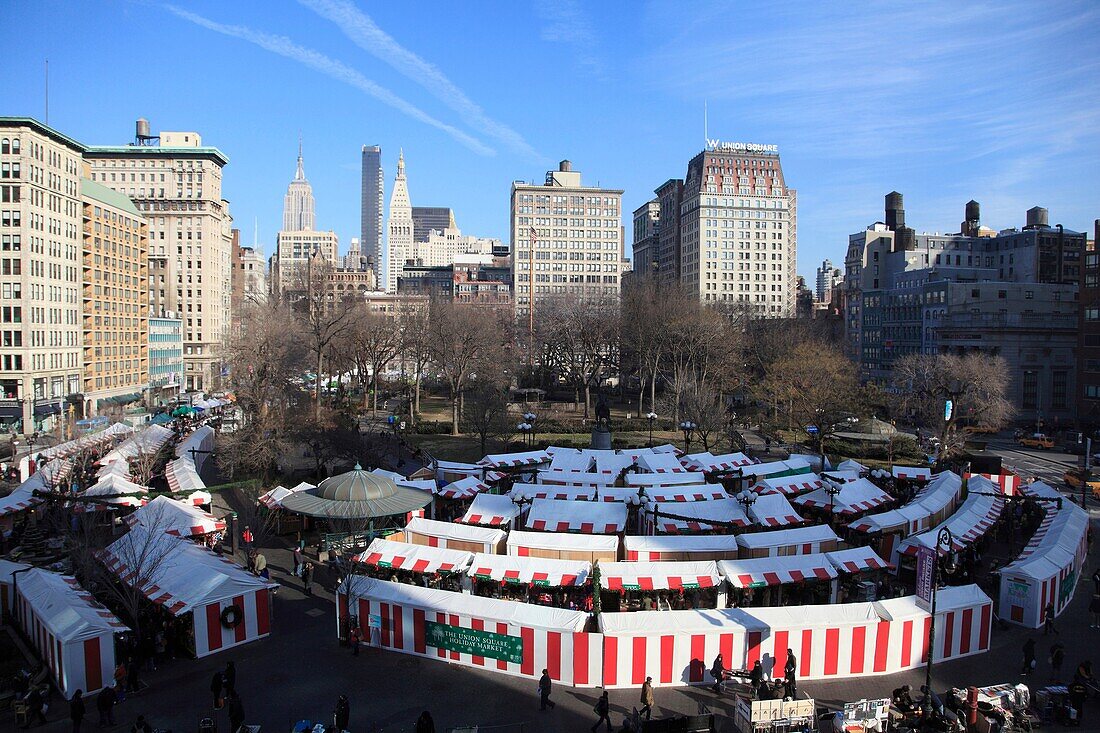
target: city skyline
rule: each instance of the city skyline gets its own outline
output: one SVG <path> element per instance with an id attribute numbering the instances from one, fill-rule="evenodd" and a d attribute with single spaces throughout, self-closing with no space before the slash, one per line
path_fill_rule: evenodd
<path id="1" fill-rule="evenodd" d="M 822 259 L 839 259 L 849 234 L 880 217 L 875 202 L 889 190 L 904 190 L 918 231 L 953 229 L 959 200 L 980 199 L 985 219 L 994 229 L 1018 225 L 1018 212 L 1038 203 L 1071 229 L 1088 230 L 1100 184 L 1090 173 L 1100 158 L 1100 114 L 1094 107 L 1100 58 L 1084 41 L 1100 27 L 1100 11 L 1085 3 L 881 11 L 869 4 L 839 10 L 785 5 L 731 12 L 707 4 L 682 15 L 671 5 L 649 4 L 632 13 L 565 3 L 495 9 L 491 24 L 478 12 L 423 7 L 379 8 L 320 0 L 301 0 L 270 14 L 255 6 L 188 5 L 12 6 L 22 32 L 11 43 L 16 72 L 0 83 L 9 100 L 7 114 L 45 118 L 44 61 L 50 59 L 50 125 L 92 145 L 121 144 L 131 139 L 134 118 L 147 117 L 154 130 L 196 130 L 231 158 L 223 183 L 237 225 L 246 232 L 258 219 L 261 247 L 272 252 L 287 180 L 291 178 L 299 132 L 305 140 L 320 218 L 346 242 L 360 232 L 361 146 L 403 149 L 417 161 L 417 200 L 456 210 L 466 232 L 507 240 L 507 193 L 513 180 L 536 181 L 560 159 L 571 159 L 598 186 L 623 189 L 627 213 L 651 198 L 654 182 L 685 175 L 683 162 L 704 149 L 703 103 L 707 103 L 709 137 L 779 145 L 787 173 L 800 191 L 798 273 L 811 278 Z M 149 52 L 145 37 L 116 29 L 154 21 L 162 44 L 192 48 L 186 74 L 170 74 L 161 94 L 150 95 L 144 86 L 111 83 L 126 66 Z M 63 22 L 88 31 L 72 44 L 49 32 Z M 453 36 L 466 39 L 461 56 L 437 52 Z M 385 178 L 393 178 L 396 156 L 384 156 Z"/>

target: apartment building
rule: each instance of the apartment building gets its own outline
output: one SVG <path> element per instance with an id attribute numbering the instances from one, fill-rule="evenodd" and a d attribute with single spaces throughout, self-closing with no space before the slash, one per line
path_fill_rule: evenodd
<path id="1" fill-rule="evenodd" d="M 660 213 L 660 199 L 654 199 L 638 207 L 633 213 L 633 238 L 632 242 L 633 256 L 633 272 L 636 277 L 645 277 L 654 272 L 657 261 L 657 229 Z"/>

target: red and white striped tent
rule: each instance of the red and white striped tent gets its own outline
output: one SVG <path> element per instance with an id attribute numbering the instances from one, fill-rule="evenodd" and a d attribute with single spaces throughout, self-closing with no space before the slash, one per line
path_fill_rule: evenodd
<path id="1" fill-rule="evenodd" d="M 105 464 L 120 460 L 128 461 L 142 455 L 153 455 L 166 445 L 174 436 L 174 432 L 170 429 L 157 425 L 149 424 L 125 440 L 98 460 L 100 464 Z"/>
<path id="2" fill-rule="evenodd" d="M 483 467 L 476 464 L 447 461 L 437 460 L 435 465 L 436 479 L 439 485 L 445 485 L 468 476 L 481 476 L 483 471 Z"/>
<path id="3" fill-rule="evenodd" d="M 653 487 L 645 489 L 644 493 L 648 501 L 660 503 L 674 502 L 672 503 L 725 500 L 731 497 L 720 484 L 699 484 L 676 487 Z"/>
<path id="4" fill-rule="evenodd" d="M 722 529 L 727 532 L 729 528 L 726 524 L 716 525 L 706 520 L 729 523 L 737 527 L 746 527 L 751 524 L 742 507 L 737 501 L 731 498 L 715 500 L 658 504 L 651 502 L 646 503 L 646 520 L 653 525 L 657 533 L 678 533 L 708 531 L 714 529 Z M 665 513 L 678 516 L 664 516 Z M 654 509 L 658 513 L 654 519 Z"/>
<path id="5" fill-rule="evenodd" d="M 669 443 L 659 445 L 645 448 L 635 449 L 632 451 L 623 451 L 626 452 L 632 452 L 636 454 L 636 457 L 646 453 L 666 453 L 678 456 L 683 455 L 683 451 L 674 445 Z"/>
<path id="6" fill-rule="evenodd" d="M 586 473 L 590 472 L 594 464 L 593 458 L 580 450 L 568 448 L 558 448 L 553 452 L 548 471 L 559 472 Z"/>
<path id="7" fill-rule="evenodd" d="M 581 487 L 561 486 L 546 484 L 514 483 L 509 495 L 512 499 L 521 500 L 551 499 L 565 501 L 591 501 L 595 500 L 597 488 L 590 486 Z"/>
<path id="8" fill-rule="evenodd" d="M 595 450 L 587 450 L 586 453 L 593 456 L 594 460 L 593 472 L 606 476 L 617 477 L 624 469 L 634 465 L 635 459 L 632 454 L 615 451 Z"/>
<path id="9" fill-rule="evenodd" d="M 544 532 L 533 532 L 514 530 L 507 535 L 507 554 L 522 557 L 531 556 L 531 550 L 554 551 L 568 553 L 617 556 L 619 539 L 616 535 L 602 535 Z"/>
<path id="10" fill-rule="evenodd" d="M 610 591 L 635 590 L 673 590 L 717 587 L 721 581 L 716 561 L 636 562 L 600 562 L 600 583 L 603 588 Z"/>
<path id="11" fill-rule="evenodd" d="M 791 458 L 785 461 L 776 461 L 765 463 L 756 463 L 742 467 L 742 476 L 746 478 L 753 478 L 760 480 L 767 478 L 795 474 L 812 474 L 812 468 L 807 461 L 797 458 Z"/>
<path id="12" fill-rule="evenodd" d="M 15 582 L 16 594 L 16 613 L 20 626 L 36 648 L 39 657 L 48 668 L 62 695 L 68 700 L 79 689 L 89 696 L 106 686 L 114 683 L 115 653 L 114 635 L 130 630 L 118 618 L 83 589 L 74 578 L 36 568 L 19 574 Z"/>
<path id="13" fill-rule="evenodd" d="M 484 480 L 473 476 L 461 479 L 436 490 L 437 495 L 447 499 L 460 500 L 473 498 L 477 494 L 494 488 L 491 482 L 499 480 L 504 475 L 498 472 L 488 472 Z"/>
<path id="14" fill-rule="evenodd" d="M 120 580 L 139 589 L 151 601 L 178 618 L 190 613 L 196 654 L 199 658 L 267 636 L 271 629 L 270 592 L 278 585 L 251 574 L 233 562 L 197 544 L 167 533 L 150 531 L 139 524 L 100 553 L 100 559 Z M 239 623 L 227 624 L 226 612 L 233 606 Z"/>
<path id="15" fill-rule="evenodd" d="M 961 551 L 983 537 L 998 519 L 1005 505 L 1004 498 L 971 493 L 956 512 L 938 525 L 925 532 L 909 537 L 901 543 L 895 552 L 894 563 L 900 555 L 915 556 L 922 547 L 935 550 L 939 531 L 946 527 L 951 531 L 954 551 Z M 970 488 L 973 492 L 976 488 L 972 480 Z"/>
<path id="16" fill-rule="evenodd" d="M 885 561 L 870 547 L 854 547 L 825 553 L 827 558 L 840 573 L 856 573 L 871 570 L 890 569 L 894 567 Z"/>
<path id="17" fill-rule="evenodd" d="M 992 474 L 986 473 L 965 473 L 963 477 L 968 480 L 972 477 L 978 476 L 986 479 L 998 486 L 1001 492 L 1009 496 L 1013 496 L 1019 493 L 1020 484 L 1020 477 L 1013 473 Z"/>
<path id="18" fill-rule="evenodd" d="M 938 474 L 920 491 L 910 503 L 893 510 L 866 515 L 850 524 L 850 528 L 857 531 L 869 533 L 890 533 L 897 532 L 907 536 L 926 530 L 935 524 L 934 518 L 946 512 L 953 512 L 960 499 L 963 485 L 960 477 L 952 472 L 946 471 Z"/>
<path id="19" fill-rule="evenodd" d="M 207 425 L 202 425 L 177 444 L 175 451 L 175 457 L 190 459 L 194 464 L 196 469 L 201 472 L 203 465 L 214 449 L 215 437 L 214 429 Z"/>
<path id="20" fill-rule="evenodd" d="M 753 464 L 753 459 L 740 452 L 718 455 L 714 455 L 710 451 L 686 455 L 680 458 L 681 463 L 687 470 L 708 472 L 728 470 Z"/>
<path id="21" fill-rule="evenodd" d="M 687 470 L 680 462 L 676 455 L 672 453 L 643 453 L 638 458 L 637 465 L 644 472 L 660 474 L 667 473 L 681 473 Z"/>
<path id="22" fill-rule="evenodd" d="M 766 527 L 785 527 L 800 524 L 805 521 L 796 511 L 784 495 L 780 493 L 758 495 L 748 509 L 748 514 L 754 523 Z"/>
<path id="23" fill-rule="evenodd" d="M 110 506 L 121 507 L 139 507 L 146 503 L 144 496 L 148 493 L 148 489 L 116 474 L 108 474 L 100 479 L 91 487 L 78 495 L 82 498 L 90 498 L 102 497 L 101 503 L 75 502 L 74 510 L 80 512 L 101 510 L 106 509 Z"/>
<path id="24" fill-rule="evenodd" d="M 131 474 L 128 460 L 118 460 L 106 464 L 99 467 L 96 472 L 97 478 L 101 478 L 107 475 L 116 475 L 127 479 L 131 479 Z M 73 459 L 65 459 L 71 463 Z"/>
<path id="25" fill-rule="evenodd" d="M 785 496 L 795 496 L 823 488 L 825 484 L 818 474 L 811 473 L 773 478 L 760 479 L 752 488 L 754 492 L 763 495 L 779 494 Z"/>
<path id="26" fill-rule="evenodd" d="M 192 505 L 197 507 L 210 505 L 212 501 L 212 495 L 207 491 L 200 489 L 187 494 L 184 500 Z"/>
<path id="27" fill-rule="evenodd" d="M 769 586 L 775 586 L 812 580 L 830 581 L 838 576 L 837 571 L 822 552 L 814 554 L 731 560 L 723 560 L 718 563 L 719 572 L 727 579 L 734 588 L 747 588 Z"/>
<path id="28" fill-rule="evenodd" d="M 583 612 L 502 600 L 383 581 L 363 576 L 349 576 L 337 591 L 337 629 L 346 628 L 350 614 L 362 619 L 379 618 L 381 627 L 371 641 L 383 649 L 459 665 L 538 680 L 545 668 L 553 681 L 564 685 L 595 686 L 601 682 L 602 641 L 599 636 L 583 632 L 588 615 Z"/>
<path id="29" fill-rule="evenodd" d="M 461 551 L 376 538 L 371 543 L 366 550 L 352 557 L 351 561 L 382 568 L 400 569 L 423 574 L 448 573 L 460 573 L 465 571 L 473 557 L 473 553 Z"/>
<path id="30" fill-rule="evenodd" d="M 226 526 L 225 522 L 216 518 L 211 514 L 185 502 L 159 495 L 124 519 L 132 527 L 139 524 L 149 529 L 158 529 L 172 535 L 183 537 L 204 535 L 225 530 Z"/>
<path id="31" fill-rule="evenodd" d="M 541 471 L 537 477 L 538 484 L 582 488 L 594 488 L 612 485 L 616 479 L 615 475 L 591 472 L 586 473 L 559 471 Z"/>
<path id="32" fill-rule="evenodd" d="M 369 472 L 375 475 L 384 476 L 391 479 L 398 485 L 430 492 L 436 492 L 438 488 L 438 484 L 434 478 L 414 478 L 395 472 L 380 468 L 375 468 Z"/>
<path id="33" fill-rule="evenodd" d="M 840 539 L 829 525 L 811 525 L 808 526 L 738 535 L 737 542 L 740 547 L 752 553 L 750 557 L 759 558 L 765 550 L 769 558 L 784 555 L 811 555 L 834 549 Z"/>
<path id="34" fill-rule="evenodd" d="M 861 514 L 893 501 L 892 497 L 864 477 L 856 481 L 837 484 L 841 492 L 834 497 L 829 495 L 824 488 L 793 498 L 794 503 L 800 506 L 824 509 L 832 508 L 833 514 L 848 515 L 848 516 Z"/>
<path id="35" fill-rule="evenodd" d="M 43 503 L 44 499 L 34 496 L 33 491 L 38 490 L 45 490 L 46 486 L 40 472 L 31 476 L 10 493 L 0 498 L 0 518 L 31 509 Z"/>
<path id="36" fill-rule="evenodd" d="M 170 461 L 166 464 L 165 474 L 169 488 L 173 493 L 198 491 L 206 487 L 189 456 Z"/>
<path id="37" fill-rule="evenodd" d="M 534 499 L 531 504 L 525 523 L 527 528 L 537 531 L 562 532 L 575 532 L 585 534 L 616 534 L 623 531 L 626 523 L 628 512 L 626 505 L 621 503 L 562 501 L 550 499 Z"/>
<path id="38" fill-rule="evenodd" d="M 706 480 L 701 472 L 684 472 L 679 474 L 672 473 L 656 474 L 634 473 L 628 473 L 625 478 L 626 485 L 633 488 L 676 487 L 688 485 L 706 485 Z"/>
<path id="39" fill-rule="evenodd" d="M 629 487 L 597 487 L 596 492 L 595 501 L 608 502 L 617 502 L 625 504 L 629 506 L 637 506 L 644 502 L 645 498 L 640 489 Z"/>
<path id="40" fill-rule="evenodd" d="M 292 488 L 288 489 L 281 486 L 277 486 L 260 496 L 258 500 L 266 507 L 273 510 L 282 508 L 281 500 L 289 495 L 299 491 L 315 489 L 314 485 L 303 482 Z"/>
<path id="41" fill-rule="evenodd" d="M 1045 623 L 1047 606 L 1053 604 L 1055 615 L 1060 614 L 1072 601 L 1073 593 L 1082 580 L 1088 557 L 1088 540 L 1089 518 L 1086 512 L 1069 501 L 1063 500 L 1060 510 L 1054 502 L 1039 503 L 1045 513 L 1041 524 L 1017 559 L 999 571 L 1001 577 L 998 610 L 1000 617 L 1029 628 L 1037 628 Z M 1061 497 L 1057 491 L 1039 481 L 1022 488 L 1025 494 L 1052 499 Z"/>
<path id="42" fill-rule="evenodd" d="M 22 571 L 30 569 L 33 566 L 2 559 L 0 559 L 0 615 L 6 616 L 11 613 L 14 607 L 14 583 L 13 579 L 15 571 Z"/>
<path id="43" fill-rule="evenodd" d="M 667 561 L 671 558 L 679 558 L 686 554 L 696 556 L 701 560 L 724 555 L 736 555 L 738 551 L 737 538 L 733 535 L 715 535 L 681 536 L 673 535 L 639 536 L 625 536 L 623 542 L 626 560 L 631 561 Z"/>
<path id="44" fill-rule="evenodd" d="M 546 450 L 501 454 L 493 454 L 483 457 L 477 464 L 483 467 L 492 468 L 506 468 L 530 466 L 538 466 L 547 464 L 552 460 L 550 455 Z"/>
<path id="45" fill-rule="evenodd" d="M 492 555 L 480 553 L 474 556 L 467 573 L 471 578 L 509 583 L 528 583 L 539 586 L 558 587 L 572 587 L 583 586 L 591 577 L 592 567 L 591 562 L 579 560 L 567 560 L 509 555 Z"/>
<path id="46" fill-rule="evenodd" d="M 892 477 L 903 480 L 926 482 L 932 478 L 931 469 L 927 467 L 907 466 L 891 466 Z"/>
<path id="47" fill-rule="evenodd" d="M 45 460 L 62 459 L 79 454 L 83 451 L 101 449 L 133 432 L 133 427 L 119 423 L 116 423 L 101 431 L 85 434 L 76 439 L 43 450 L 39 453 Z"/>
<path id="48" fill-rule="evenodd" d="M 847 459 L 836 466 L 836 471 L 853 471 L 859 474 L 866 474 L 869 470 L 866 466 L 853 459 Z"/>
<path id="49" fill-rule="evenodd" d="M 498 527 L 510 524 L 514 519 L 520 515 L 521 509 L 508 495 L 483 494 L 475 496 L 469 508 L 459 521 L 464 524 L 478 525 Z"/>
<path id="50" fill-rule="evenodd" d="M 434 520 L 422 517 L 414 517 L 407 524 L 401 533 L 405 542 L 436 547 L 492 553 L 498 552 L 506 537 L 506 533 L 502 530 Z"/>

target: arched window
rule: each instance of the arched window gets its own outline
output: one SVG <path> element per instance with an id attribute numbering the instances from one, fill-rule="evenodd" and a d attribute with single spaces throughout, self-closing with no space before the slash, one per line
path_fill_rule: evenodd
<path id="1" fill-rule="evenodd" d="M 16 138 L 12 140 L 11 147 L 11 152 L 14 154 L 19 154 L 21 151 L 20 139 Z"/>
<path id="2" fill-rule="evenodd" d="M 11 152 L 10 147 L 10 142 L 8 138 L 3 138 L 0 142 L 0 154 L 7 154 Z"/>

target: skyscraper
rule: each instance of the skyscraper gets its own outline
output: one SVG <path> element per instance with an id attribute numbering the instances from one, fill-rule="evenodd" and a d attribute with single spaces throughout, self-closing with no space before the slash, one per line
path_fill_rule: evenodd
<path id="1" fill-rule="evenodd" d="M 393 192 L 391 196 L 387 241 L 387 271 L 386 288 L 387 292 L 395 293 L 397 289 L 397 281 L 407 257 L 412 248 L 414 225 L 406 178 L 403 151 L 400 152 Z"/>
<path id="2" fill-rule="evenodd" d="M 289 185 L 284 201 L 282 231 L 312 231 L 315 227 L 315 210 L 314 199 L 311 186 L 305 176 L 303 164 L 302 147 L 300 140 L 295 177 Z"/>
<path id="3" fill-rule="evenodd" d="M 377 146 L 362 146 L 361 226 L 360 246 L 362 254 L 368 258 L 376 272 L 380 272 L 383 261 L 384 180 L 381 159 L 381 148 Z"/>

